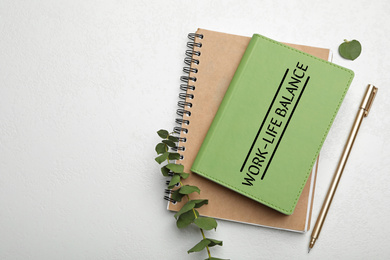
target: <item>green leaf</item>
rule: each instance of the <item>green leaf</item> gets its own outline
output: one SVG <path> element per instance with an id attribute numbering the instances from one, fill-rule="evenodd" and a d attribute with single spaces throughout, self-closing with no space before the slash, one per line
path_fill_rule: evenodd
<path id="1" fill-rule="evenodd" d="M 175 173 L 182 173 L 184 169 L 184 166 L 182 165 L 171 163 L 170 163 L 166 165 L 167 168 Z"/>
<path id="2" fill-rule="evenodd" d="M 180 154 L 178 153 L 169 153 L 168 159 L 169 158 L 171 160 L 179 160 L 180 158 Z"/>
<path id="3" fill-rule="evenodd" d="M 206 248 L 206 245 L 207 247 L 210 243 L 210 240 L 206 239 L 202 239 L 199 243 L 194 246 L 194 247 L 187 251 L 189 253 L 195 252 L 199 252 Z"/>
<path id="4" fill-rule="evenodd" d="M 339 47 L 339 52 L 342 57 L 346 59 L 353 60 L 355 60 L 361 53 L 362 48 L 360 42 L 356 40 L 349 41 L 345 40 L 344 41 Z"/>
<path id="5" fill-rule="evenodd" d="M 190 174 L 182 172 L 183 173 L 179 173 L 180 175 L 183 179 L 187 179 L 188 178 Z"/>
<path id="6" fill-rule="evenodd" d="M 217 245 L 222 246 L 222 241 L 214 240 L 215 239 L 204 238 L 206 239 L 202 239 L 198 244 L 197 243 L 194 247 L 187 251 L 189 253 L 195 252 L 199 252 L 206 248 L 207 246 L 210 247 Z M 206 259 L 216 260 L 225 260 L 223 259 L 212 257 L 209 258 L 205 259 L 208 260 Z"/>
<path id="7" fill-rule="evenodd" d="M 169 140 L 162 140 L 162 142 L 166 144 L 170 147 L 175 147 L 176 145 L 173 141 Z"/>
<path id="8" fill-rule="evenodd" d="M 196 193 L 200 194 L 200 190 L 199 188 L 195 186 L 185 185 L 186 186 L 182 186 L 179 191 L 182 194 L 189 194 L 194 192 L 198 192 Z"/>
<path id="9" fill-rule="evenodd" d="M 179 138 L 174 136 L 170 136 L 169 135 L 168 140 L 170 140 L 174 142 L 178 142 L 179 140 Z"/>
<path id="10" fill-rule="evenodd" d="M 195 204 L 195 208 L 199 208 L 204 205 L 207 204 L 208 204 L 208 200 L 206 199 L 200 199 L 196 200 L 192 200 Z"/>
<path id="11" fill-rule="evenodd" d="M 156 133 L 162 138 L 166 139 L 169 135 L 168 131 L 166 130 L 160 129 L 162 130 L 160 130 Z"/>
<path id="12" fill-rule="evenodd" d="M 208 238 L 206 239 L 210 240 L 210 244 L 207 246 L 212 247 L 216 245 L 222 246 L 223 245 L 223 241 L 221 241 L 213 239 Z"/>
<path id="13" fill-rule="evenodd" d="M 180 175 L 173 175 L 172 180 L 171 178 L 169 185 L 168 183 L 168 188 L 171 189 L 178 183 L 180 182 Z"/>
<path id="14" fill-rule="evenodd" d="M 161 155 L 155 158 L 156 162 L 158 162 L 160 164 L 165 161 L 168 157 L 169 153 L 167 152 L 166 152 Z"/>
<path id="15" fill-rule="evenodd" d="M 184 228 L 194 222 L 195 216 L 193 211 L 189 211 L 185 213 L 181 214 L 176 223 L 176 224 L 179 229 Z M 196 217 L 198 217 L 199 216 L 199 212 L 195 210 Z"/>
<path id="16" fill-rule="evenodd" d="M 217 223 L 215 219 L 214 218 L 206 217 L 199 217 L 194 220 L 194 223 L 200 228 L 206 230 L 216 229 L 217 225 Z"/>
<path id="17" fill-rule="evenodd" d="M 166 144 L 162 143 L 158 143 L 155 148 L 155 149 L 157 153 L 157 154 L 161 154 L 166 152 L 167 150 Z"/>
<path id="18" fill-rule="evenodd" d="M 225 259 L 219 258 L 211 257 L 204 260 L 228 260 L 230 259 Z"/>
<path id="19" fill-rule="evenodd" d="M 176 201 L 179 202 L 181 201 L 183 196 L 185 195 L 180 193 L 180 189 L 178 189 L 176 190 L 171 194 L 171 198 Z"/>
<path id="20" fill-rule="evenodd" d="M 170 170 L 165 166 L 164 165 L 161 169 L 162 175 L 166 177 L 170 176 L 169 175 Z"/>
<path id="21" fill-rule="evenodd" d="M 174 215 L 176 219 L 182 214 L 187 212 L 191 210 L 195 207 L 195 203 L 191 201 L 189 201 Z"/>

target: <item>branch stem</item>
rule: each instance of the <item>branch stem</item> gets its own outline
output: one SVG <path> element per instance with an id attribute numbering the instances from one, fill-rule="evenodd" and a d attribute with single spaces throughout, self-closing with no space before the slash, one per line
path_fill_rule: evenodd
<path id="1" fill-rule="evenodd" d="M 206 239 L 204 232 L 202 228 L 199 228 L 202 235 L 203 239 Z M 206 246 L 207 252 L 210 259 L 211 257 L 211 255 L 210 250 L 208 246 Z M 197 216 L 194 207 L 192 210 L 196 220 L 196 218 L 198 218 L 198 216 Z M 188 194 L 186 194 L 186 196 L 188 200 L 189 202 L 190 200 L 190 198 Z M 182 182 L 180 180 L 180 185 L 183 186 Z"/>
<path id="2" fill-rule="evenodd" d="M 209 246 L 206 246 L 207 251 L 209 258 L 211 258 L 211 254 L 210 251 Z M 203 239 L 206 239 L 204 232 L 202 228 L 199 228 L 202 235 Z M 197 217 L 198 219 L 198 217 L 194 208 L 192 210 L 196 220 Z M 165 146 L 165 151 L 168 152 L 168 147 L 166 143 Z M 188 194 L 186 194 L 186 196 L 188 200 L 189 202 L 190 200 L 190 198 Z M 183 184 L 180 179 L 179 184 L 180 182 L 180 186 L 183 186 Z M 169 158 L 167 158 L 167 162 L 170 163 Z M 165 138 L 168 139 L 168 138 L 169 137 Z"/>

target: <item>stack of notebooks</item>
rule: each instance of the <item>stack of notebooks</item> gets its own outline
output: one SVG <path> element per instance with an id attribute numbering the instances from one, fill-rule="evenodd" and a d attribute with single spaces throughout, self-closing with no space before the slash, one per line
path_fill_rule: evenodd
<path id="1" fill-rule="evenodd" d="M 176 120 L 181 125 L 174 130 L 180 134 L 180 141 L 178 145 L 182 158 L 178 163 L 184 165 L 184 171 L 191 174 L 182 184 L 199 186 L 201 194 L 191 194 L 192 199 L 205 198 L 209 199 L 209 204 L 199 209 L 201 215 L 227 220 L 293 231 L 302 232 L 309 230 L 319 152 L 344 97 L 353 78 L 353 72 L 329 62 L 330 58 L 330 50 L 321 48 L 289 44 L 283 44 L 256 34 L 252 38 L 199 29 L 196 33 L 189 35 L 192 40 L 188 45 L 185 72 L 189 73 L 181 79 L 186 82 L 180 88 L 186 92 L 179 94 L 183 101 L 179 101 L 178 114 L 182 117 Z M 168 210 L 178 211 L 185 202 L 177 203 L 169 201 Z"/>

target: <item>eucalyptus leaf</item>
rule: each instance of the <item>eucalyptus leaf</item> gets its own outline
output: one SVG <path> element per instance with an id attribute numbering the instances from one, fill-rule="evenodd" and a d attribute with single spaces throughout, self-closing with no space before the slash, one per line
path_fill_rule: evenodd
<path id="1" fill-rule="evenodd" d="M 161 169 L 162 175 L 166 177 L 170 176 L 169 175 L 170 170 L 165 166 L 164 165 Z"/>
<path id="2" fill-rule="evenodd" d="M 179 229 L 184 228 L 193 223 L 195 218 L 199 216 L 199 212 L 195 210 L 195 215 L 193 211 L 189 211 L 180 215 L 178 219 L 177 220 L 176 224 Z M 195 216 L 196 213 L 196 217 Z"/>
<path id="3" fill-rule="evenodd" d="M 170 140 L 174 142 L 178 142 L 179 140 L 179 138 L 174 136 L 170 136 L 169 135 L 168 140 Z"/>
<path id="4" fill-rule="evenodd" d="M 171 189 L 178 183 L 180 182 L 180 176 L 178 175 L 173 175 L 172 180 L 171 178 L 169 185 L 168 183 L 168 188 Z"/>
<path id="5" fill-rule="evenodd" d="M 194 222 L 199 228 L 206 230 L 216 229 L 217 225 L 217 223 L 215 219 L 214 218 L 206 217 L 199 217 L 195 219 Z"/>
<path id="6" fill-rule="evenodd" d="M 170 163 L 166 165 L 167 168 L 172 171 L 176 173 L 182 173 L 184 169 L 184 166 L 182 165 L 171 163 Z"/>
<path id="7" fill-rule="evenodd" d="M 169 158 L 171 160 L 179 160 L 180 158 L 180 154 L 178 153 L 169 153 L 168 159 Z"/>
<path id="8" fill-rule="evenodd" d="M 195 203 L 191 201 L 189 201 L 173 216 L 177 219 L 182 214 L 187 212 L 191 210 L 195 207 Z"/>
<path id="9" fill-rule="evenodd" d="M 182 178 L 184 179 L 188 178 L 190 174 L 182 172 L 183 173 L 179 173 Z"/>
<path id="10" fill-rule="evenodd" d="M 196 200 L 192 200 L 195 204 L 195 208 L 199 208 L 204 205 L 207 204 L 208 204 L 208 200 L 206 199 L 200 199 Z"/>
<path id="11" fill-rule="evenodd" d="M 199 252 L 206 248 L 206 245 L 207 247 L 210 243 L 210 240 L 206 239 L 202 239 L 199 243 L 194 246 L 194 247 L 187 251 L 189 253 L 195 252 Z"/>
<path id="12" fill-rule="evenodd" d="M 349 41 L 345 40 L 344 41 L 339 47 L 339 53 L 343 58 L 351 60 L 355 60 L 361 53 L 362 48 L 360 42 L 356 40 Z"/>
<path id="13" fill-rule="evenodd" d="M 182 198 L 182 197 L 185 195 L 180 193 L 180 189 L 178 189 L 176 190 L 171 194 L 171 198 L 176 201 L 179 202 L 181 202 Z"/>
<path id="14" fill-rule="evenodd" d="M 162 143 L 160 143 L 156 145 L 155 149 L 157 153 L 157 154 L 161 154 L 166 152 L 167 150 L 166 144 Z"/>
<path id="15" fill-rule="evenodd" d="M 194 192 L 198 192 L 196 193 L 200 194 L 200 189 L 198 187 L 189 185 L 185 185 L 181 187 L 179 191 L 182 194 L 189 194 Z"/>
<path id="16" fill-rule="evenodd" d="M 167 152 L 164 153 L 159 156 L 155 158 L 156 162 L 160 164 L 165 161 L 168 157 L 169 153 Z"/>
<path id="17" fill-rule="evenodd" d="M 217 245 L 221 246 L 223 245 L 223 241 L 221 241 L 213 239 L 208 238 L 206 239 L 210 240 L 210 244 L 207 246 L 212 247 Z"/>
<path id="18" fill-rule="evenodd" d="M 170 147 L 175 147 L 176 145 L 173 141 L 169 140 L 162 140 L 162 142 L 166 144 Z"/>
<path id="19" fill-rule="evenodd" d="M 160 137 L 165 139 L 168 138 L 169 134 L 167 130 L 164 130 L 162 129 L 157 132 L 157 133 Z"/>
<path id="20" fill-rule="evenodd" d="M 160 164 L 167 159 L 168 159 L 168 157 L 169 153 L 167 152 L 164 153 L 159 156 L 155 158 L 156 162 L 158 162 Z"/>

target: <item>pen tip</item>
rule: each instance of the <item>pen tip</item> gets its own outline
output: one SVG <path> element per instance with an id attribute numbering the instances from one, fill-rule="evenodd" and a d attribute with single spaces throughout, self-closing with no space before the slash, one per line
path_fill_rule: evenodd
<path id="1" fill-rule="evenodd" d="M 308 253 L 310 253 L 311 248 L 309 246 Z"/>

